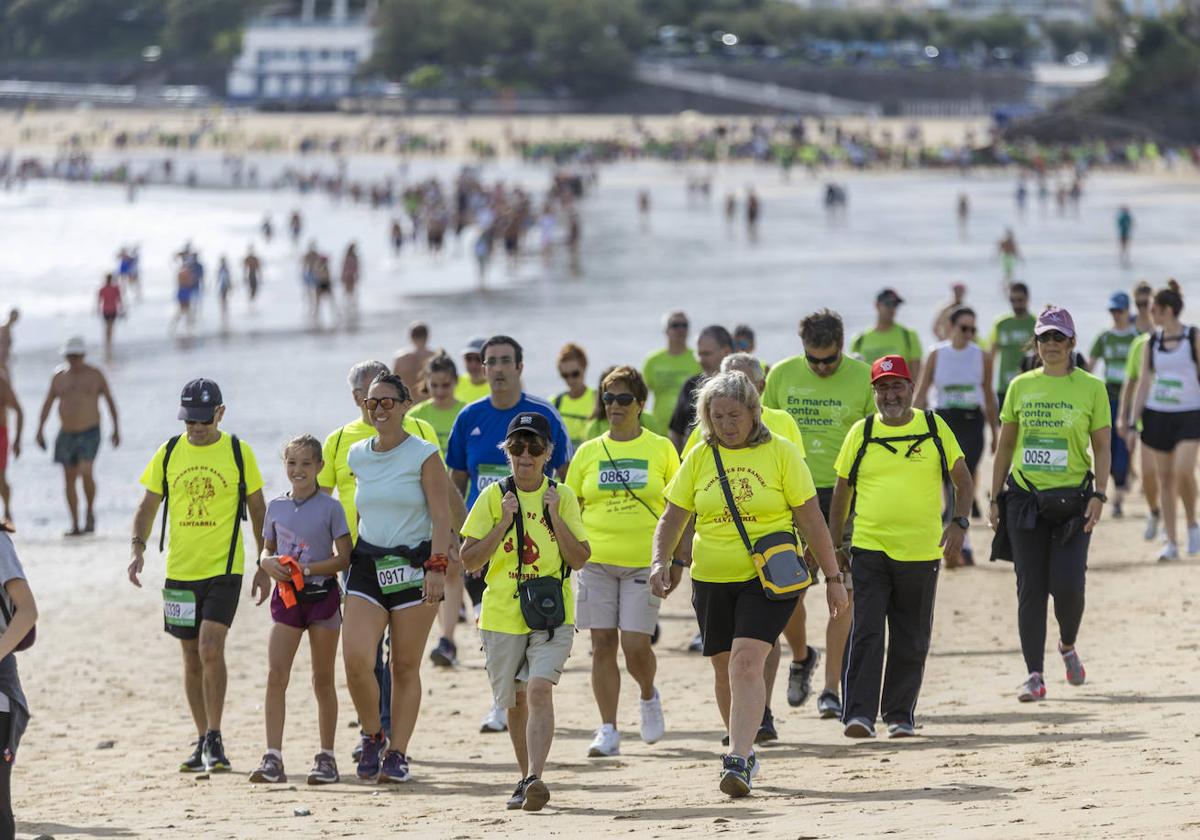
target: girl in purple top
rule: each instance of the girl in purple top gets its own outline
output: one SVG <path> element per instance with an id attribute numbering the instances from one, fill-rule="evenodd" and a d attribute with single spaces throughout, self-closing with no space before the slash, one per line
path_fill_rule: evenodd
<path id="1" fill-rule="evenodd" d="M 252 783 L 286 783 L 282 753 L 286 692 L 294 657 L 306 630 L 309 638 L 321 744 L 307 779 L 309 784 L 328 784 L 340 781 L 334 756 L 334 741 L 337 722 L 337 699 L 334 683 L 335 662 L 342 620 L 337 574 L 348 569 L 352 543 L 341 503 L 319 490 L 316 479 L 323 465 L 320 441 L 308 434 L 290 440 L 282 452 L 292 491 L 269 502 L 263 528 L 264 546 L 255 580 L 255 590 L 264 593 L 257 604 L 263 603 L 270 579 L 276 582 L 269 605 L 274 622 L 269 639 L 269 673 L 265 704 L 267 751 L 259 768 L 249 777 Z M 298 565 L 304 585 L 297 589 L 292 580 Z"/>

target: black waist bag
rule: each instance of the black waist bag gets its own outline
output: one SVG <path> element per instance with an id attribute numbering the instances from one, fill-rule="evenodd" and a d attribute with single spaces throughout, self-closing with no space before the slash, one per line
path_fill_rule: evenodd
<path id="1" fill-rule="evenodd" d="M 331 591 L 339 588 L 336 578 L 332 576 L 320 584 L 306 580 L 303 588 L 295 591 L 297 602 L 309 604 L 323 601 Z"/>
<path id="2" fill-rule="evenodd" d="M 518 582 L 516 593 L 524 621 L 531 630 L 544 630 L 552 640 L 555 629 L 566 623 L 566 611 L 563 590 L 563 583 L 569 570 L 565 560 L 561 560 L 561 573 L 557 576 L 542 576 Z M 523 512 L 519 507 L 514 520 L 518 568 L 520 568 L 524 542 Z M 505 491 L 517 494 L 515 479 L 511 476 L 505 480 Z M 553 532 L 548 510 L 544 508 L 543 515 L 548 529 Z M 549 486 L 555 486 L 552 478 Z"/>
<path id="3" fill-rule="evenodd" d="M 1079 486 L 1073 487 L 1052 488 L 1044 490 L 1039 490 L 1026 480 L 1027 487 L 1023 488 L 1034 497 L 1039 518 L 1056 525 L 1061 524 L 1085 514 L 1092 490 L 1093 474 L 1088 472 Z"/>

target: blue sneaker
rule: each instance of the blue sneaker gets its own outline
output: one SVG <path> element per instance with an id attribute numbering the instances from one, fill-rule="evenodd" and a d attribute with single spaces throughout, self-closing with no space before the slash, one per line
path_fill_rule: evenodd
<path id="1" fill-rule="evenodd" d="M 411 779 L 408 759 L 407 755 L 391 749 L 385 754 L 377 780 L 382 783 L 404 783 Z"/>
<path id="2" fill-rule="evenodd" d="M 359 778 L 368 781 L 377 781 L 380 775 L 382 762 L 381 757 L 387 746 L 387 740 L 381 732 L 373 736 L 363 734 L 360 746 L 360 755 L 357 766 L 357 774 Z"/>
<path id="3" fill-rule="evenodd" d="M 753 757 L 749 761 L 739 756 L 728 754 L 722 756 L 723 768 L 721 773 L 719 786 L 721 791 L 732 798 L 744 797 L 750 793 L 752 786 L 751 774 Z"/>

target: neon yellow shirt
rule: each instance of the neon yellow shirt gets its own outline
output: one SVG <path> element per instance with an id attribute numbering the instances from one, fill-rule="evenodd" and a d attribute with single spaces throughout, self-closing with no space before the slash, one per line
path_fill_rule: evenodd
<path id="1" fill-rule="evenodd" d="M 317 477 L 318 485 L 324 489 L 334 489 L 344 509 L 352 540 L 357 541 L 358 525 L 357 511 L 355 503 L 356 483 L 354 474 L 348 463 L 348 454 L 351 446 L 359 441 L 375 436 L 375 429 L 360 417 L 327 435 L 322 448 L 323 467 Z M 409 434 L 436 445 L 438 441 L 437 433 L 429 423 L 413 416 L 410 411 L 404 418 L 402 428 Z"/>
<path id="2" fill-rule="evenodd" d="M 898 561 L 930 561 L 941 557 L 943 491 L 941 463 L 935 443 L 927 439 L 906 457 L 911 442 L 895 445 L 896 453 L 879 444 L 869 444 L 860 464 L 855 490 L 853 546 L 863 549 L 879 551 Z M 886 426 L 877 414 L 873 423 L 872 436 L 877 439 L 927 433 L 929 429 L 925 414 L 914 409 L 911 421 L 902 426 Z M 837 475 L 847 479 L 863 440 L 865 420 L 859 420 L 847 435 L 836 463 Z M 934 415 L 936 430 L 942 442 L 948 470 L 964 457 L 954 434 L 941 417 Z"/>
<path id="3" fill-rule="evenodd" d="M 588 387 L 580 397 L 576 398 L 571 397 L 568 392 L 564 392 L 555 397 L 552 402 L 562 418 L 573 446 L 576 447 L 586 439 L 586 431 L 591 422 L 591 416 L 596 407 L 597 398 L 595 390 Z"/>
<path id="4" fill-rule="evenodd" d="M 523 617 L 516 594 L 518 579 L 526 580 L 542 576 L 559 576 L 564 567 L 557 541 L 544 518 L 543 497 L 549 483 L 544 479 L 538 491 L 530 493 L 517 490 L 522 515 L 525 544 L 519 560 L 514 545 L 516 538 L 515 526 L 509 530 L 490 559 L 485 578 L 486 585 L 478 627 L 484 630 L 521 635 L 531 632 Z M 461 531 L 462 536 L 478 539 L 485 537 L 501 519 L 501 506 L 504 482 L 494 482 L 482 491 L 470 511 Z M 570 486 L 557 484 L 560 517 L 577 539 L 586 540 L 578 500 Z M 567 625 L 574 625 L 574 598 L 569 577 L 565 577 L 562 586 Z"/>
<path id="5" fill-rule="evenodd" d="M 661 430 L 667 428 L 682 386 L 687 379 L 703 370 L 690 349 L 678 355 L 672 355 L 664 348 L 648 355 L 643 364 L 642 373 L 649 391 L 654 396 L 652 413 Z"/>
<path id="6" fill-rule="evenodd" d="M 790 442 L 797 447 L 802 457 L 807 457 L 801 433 L 799 429 L 788 412 L 763 406 L 762 413 L 763 423 L 773 435 L 777 435 Z M 697 444 L 703 444 L 700 427 L 696 425 L 681 451 L 684 458 Z"/>
<path id="7" fill-rule="evenodd" d="M 468 404 L 482 398 L 490 396 L 490 387 L 487 381 L 477 384 L 472 381 L 468 373 L 461 373 L 455 389 L 455 399 L 463 403 Z"/>
<path id="8" fill-rule="evenodd" d="M 465 404 L 456 400 L 454 406 L 448 409 L 438 409 L 430 398 L 413 406 L 405 416 L 425 421 L 435 430 L 438 444 L 444 460 L 449 436 L 455 419 Z"/>
<path id="9" fill-rule="evenodd" d="M 586 441 L 576 450 L 565 480 L 582 502 L 582 518 L 592 552 L 589 562 L 634 568 L 648 567 L 651 563 L 652 539 L 657 520 L 666 506 L 662 493 L 679 468 L 679 456 L 668 439 L 644 430 L 631 441 L 615 441 L 609 435 Z"/>
<path id="10" fill-rule="evenodd" d="M 218 441 L 208 446 L 193 446 L 185 435 L 181 436 L 171 454 L 167 469 L 168 499 L 168 551 L 166 561 L 166 578 L 183 581 L 201 580 L 227 574 L 228 556 L 235 522 L 238 496 L 238 470 L 234 460 L 231 435 L 222 432 Z M 141 485 L 153 493 L 161 494 L 163 489 L 163 463 L 166 446 L 164 441 L 147 465 L 140 479 Z M 243 461 L 247 496 L 261 490 L 264 483 L 253 452 L 244 441 L 239 441 Z M 244 569 L 244 541 L 239 537 L 230 574 L 242 574 Z M 241 523 L 241 535 L 251 530 L 246 523 Z"/>
<path id="11" fill-rule="evenodd" d="M 882 331 L 872 328 L 859 333 L 851 340 L 850 351 L 869 365 L 879 358 L 888 355 L 900 355 L 910 363 L 921 359 L 921 345 L 919 337 L 915 331 L 899 324 L 893 324 L 888 330 Z"/>
<path id="12" fill-rule="evenodd" d="M 1076 368 L 1064 377 L 1046 376 L 1044 369 L 1037 369 L 1018 376 L 1010 383 L 1000 417 L 1001 423 L 1018 423 L 1019 433 L 1012 467 L 1022 485 L 1031 484 L 1038 490 L 1079 486 L 1092 465 L 1089 449 L 1091 432 L 1111 426 L 1110 407 L 1104 382 L 1091 374 Z"/>
<path id="13" fill-rule="evenodd" d="M 771 440 L 758 446 L 733 450 L 720 447 L 720 453 L 735 501 L 751 543 L 770 533 L 793 530 L 792 510 L 817 495 L 807 465 L 794 444 L 773 435 Z M 757 577 L 753 562 L 730 516 L 711 448 L 704 446 L 693 449 L 684 459 L 677 474 L 666 490 L 667 501 L 697 515 L 691 572 L 694 580 L 713 583 L 741 582 Z"/>

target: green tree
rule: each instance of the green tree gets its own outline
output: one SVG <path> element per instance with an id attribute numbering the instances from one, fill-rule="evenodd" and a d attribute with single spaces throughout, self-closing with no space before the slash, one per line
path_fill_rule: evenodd
<path id="1" fill-rule="evenodd" d="M 246 22 L 265 4 L 264 0 L 168 0 L 166 8 L 166 21 L 162 33 L 162 45 L 167 58 L 195 57 L 204 58 L 215 56 L 232 59 L 240 49 L 240 33 Z"/>

